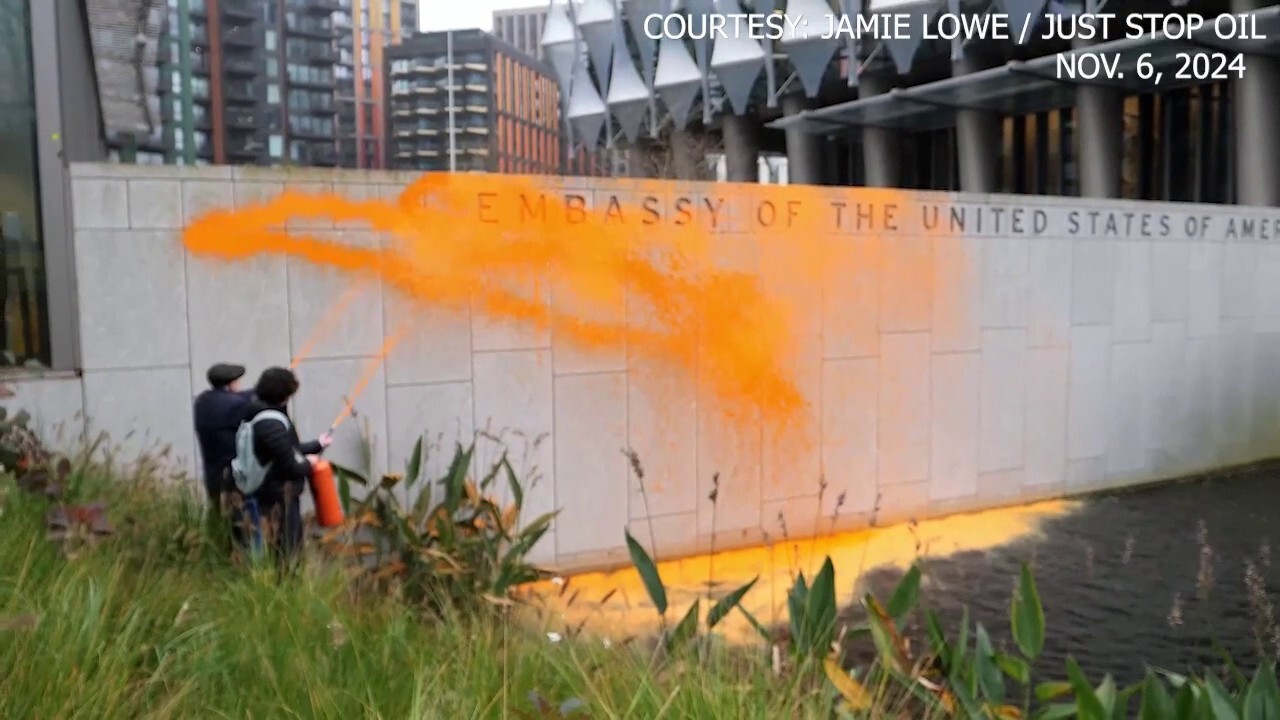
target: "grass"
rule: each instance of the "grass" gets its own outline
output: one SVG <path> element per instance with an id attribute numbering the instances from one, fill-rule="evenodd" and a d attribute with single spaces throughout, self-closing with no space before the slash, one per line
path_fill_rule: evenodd
<path id="1" fill-rule="evenodd" d="M 567 716 L 668 718 L 832 717 L 836 693 L 813 674 L 776 673 L 764 652 L 744 654 L 718 647 L 656 662 L 650 645 L 611 646 L 583 638 L 551 641 L 546 628 L 521 625 L 498 610 L 491 616 L 430 621 L 390 598 L 354 596 L 342 571 L 311 561 L 301 576 L 283 581 L 231 566 L 203 541 L 201 505 L 146 480 L 102 477 L 85 485 L 80 494 L 106 500 L 117 534 L 69 554 L 46 538 L 44 499 L 15 491 L 11 477 L 0 481 L 0 565 L 6 569 L 0 582 L 0 718 L 448 718 L 561 717 L 560 703 L 577 699 L 583 707 Z M 539 713 L 534 697 L 554 709 Z"/>

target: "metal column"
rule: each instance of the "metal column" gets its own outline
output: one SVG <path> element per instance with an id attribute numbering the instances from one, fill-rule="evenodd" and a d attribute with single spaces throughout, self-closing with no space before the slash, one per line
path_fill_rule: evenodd
<path id="1" fill-rule="evenodd" d="M 1280 59 L 1262 55 L 1249 55 L 1245 60 L 1246 70 L 1242 77 L 1232 81 L 1234 99 L 1235 169 L 1238 204 L 1273 207 L 1280 206 Z M 1274 0 L 1232 0 L 1233 13 L 1249 12 L 1275 4 Z"/>
<path id="2" fill-rule="evenodd" d="M 737 182 L 756 183 L 759 179 L 759 119 L 753 115 L 741 116 L 726 113 L 723 117 L 723 140 L 726 163 L 727 182 Z"/>
<path id="3" fill-rule="evenodd" d="M 956 123 L 956 140 L 959 168 L 960 190 L 965 192 L 984 193 L 997 193 L 1000 176 L 1001 134 L 1003 126 L 1000 117 L 992 113 L 978 110 L 962 109 L 957 112 Z M 953 62 L 953 76 L 957 77 L 981 71 L 992 66 L 991 62 L 982 57 L 968 55 Z"/>
<path id="4" fill-rule="evenodd" d="M 190 5 L 189 0 L 178 0 L 177 6 L 179 33 L 178 61 L 180 77 L 182 117 L 181 128 L 183 139 L 181 155 L 183 164 L 194 165 L 196 161 L 194 118 L 194 102 L 191 64 L 192 50 Z M 208 42 L 212 44 L 220 42 L 220 38 L 209 37 Z M 223 108 L 215 108 L 214 112 L 221 112 Z M 206 34 L 209 31 L 206 25 Z"/>
<path id="5" fill-rule="evenodd" d="M 787 129 L 785 133 L 788 163 L 789 184 L 823 185 L 825 181 L 825 161 L 822 138 L 816 135 L 806 133 L 793 129 Z M 813 103 L 803 96 L 797 95 L 787 95 L 782 100 L 782 109 L 785 116 L 794 116 L 811 107 Z"/>
<path id="6" fill-rule="evenodd" d="M 888 129 L 867 127 L 863 129 L 863 154 L 865 169 L 865 185 L 869 187 L 898 187 L 900 183 L 900 137 L 897 131 Z M 894 87 L 894 79 L 892 75 L 866 74 L 859 77 L 859 97 L 864 98 L 887 93 Z"/>
<path id="7" fill-rule="evenodd" d="M 1121 196 L 1122 165 L 1124 152 L 1124 98 L 1120 91 L 1109 87 L 1090 85 L 1079 85 L 1076 90 L 1078 119 L 1077 123 L 1081 196 L 1095 198 L 1117 198 Z M 1084 47 L 1097 43 L 1077 41 L 1075 47 Z"/>

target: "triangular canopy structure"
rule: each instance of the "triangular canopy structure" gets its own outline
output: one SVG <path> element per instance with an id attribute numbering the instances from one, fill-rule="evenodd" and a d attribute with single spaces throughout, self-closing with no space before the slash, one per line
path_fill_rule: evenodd
<path id="1" fill-rule="evenodd" d="M 598 142 L 605 120 L 607 109 L 589 75 L 585 63 L 580 60 L 575 63 L 566 116 L 576 131 L 581 142 L 589 148 Z"/>
<path id="2" fill-rule="evenodd" d="M 666 0 L 623 0 L 623 7 L 631 37 L 637 48 L 639 54 L 641 75 L 647 88 L 651 88 L 653 84 L 658 41 L 647 34 L 645 27 L 645 19 L 653 15 L 664 15 L 667 4 Z"/>
<path id="3" fill-rule="evenodd" d="M 722 7 L 725 11 L 726 19 L 725 34 L 717 39 L 710 64 L 725 92 L 735 113 L 739 115 L 745 114 L 751 91 L 764 67 L 765 51 L 752 36 L 737 0 L 722 0 Z"/>
<path id="4" fill-rule="evenodd" d="M 573 67 L 578 55 L 578 39 L 576 30 L 564 5 L 556 0 L 551 1 L 542 32 L 540 43 L 561 87 L 563 92 L 567 93 L 572 79 Z"/>
<path id="5" fill-rule="evenodd" d="M 611 0 L 583 0 L 576 12 L 576 23 L 587 46 L 596 79 L 603 91 L 607 92 L 609 82 L 615 32 L 614 24 L 617 19 L 616 10 Z"/>
<path id="6" fill-rule="evenodd" d="M 607 97 L 607 103 L 612 114 L 630 142 L 634 142 L 638 137 L 641 124 L 648 106 L 649 90 L 637 71 L 628 52 L 621 22 L 615 21 L 616 34 L 612 62 L 612 70 Z"/>
<path id="7" fill-rule="evenodd" d="M 806 95 L 811 98 L 817 96 L 826 70 L 839 45 L 839 38 L 827 36 L 823 23 L 814 23 L 807 19 L 829 16 L 832 10 L 825 0 L 789 0 L 786 13 L 787 21 L 780 41 L 801 81 Z"/>
<path id="8" fill-rule="evenodd" d="M 890 9 L 884 11 L 904 17 L 905 23 L 905 36 L 882 40 L 894 62 L 899 74 L 904 75 L 909 73 L 913 63 L 914 57 L 922 43 L 926 20 L 937 12 L 939 6 L 932 2 L 922 2 L 918 3 L 899 4 Z"/>
<path id="9" fill-rule="evenodd" d="M 690 111 L 701 87 L 702 74 L 682 41 L 674 37 L 664 36 L 659 43 L 657 68 L 655 74 L 654 87 L 670 114 L 677 128 L 683 129 L 686 125 Z"/>
<path id="10" fill-rule="evenodd" d="M 1014 41 L 1024 45 L 1021 41 L 1032 38 L 1037 22 L 1033 20 L 1025 35 L 1022 30 L 1030 15 L 1039 18 L 1046 5 L 1046 0 L 1001 0 L 1009 20 L 1010 34 L 1014 36 Z"/>

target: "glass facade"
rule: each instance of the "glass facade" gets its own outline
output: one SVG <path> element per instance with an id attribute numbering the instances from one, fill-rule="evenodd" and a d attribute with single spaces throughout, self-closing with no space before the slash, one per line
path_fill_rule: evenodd
<path id="1" fill-rule="evenodd" d="M 0 366 L 27 365 L 34 361 L 46 366 L 49 362 L 47 310 L 41 230 L 34 80 L 31 50 L 31 0 L 0 0 L 0 78 L 6 78 L 0 85 L 0 239 L 3 243 L 0 253 Z"/>

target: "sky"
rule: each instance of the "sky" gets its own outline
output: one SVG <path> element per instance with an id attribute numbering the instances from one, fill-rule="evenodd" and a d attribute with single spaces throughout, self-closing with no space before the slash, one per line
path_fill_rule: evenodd
<path id="1" fill-rule="evenodd" d="M 420 24 L 423 31 L 477 28 L 488 30 L 492 29 L 492 12 L 496 9 L 507 9 L 521 7 L 540 7 L 548 5 L 547 0 L 420 0 Z"/>

